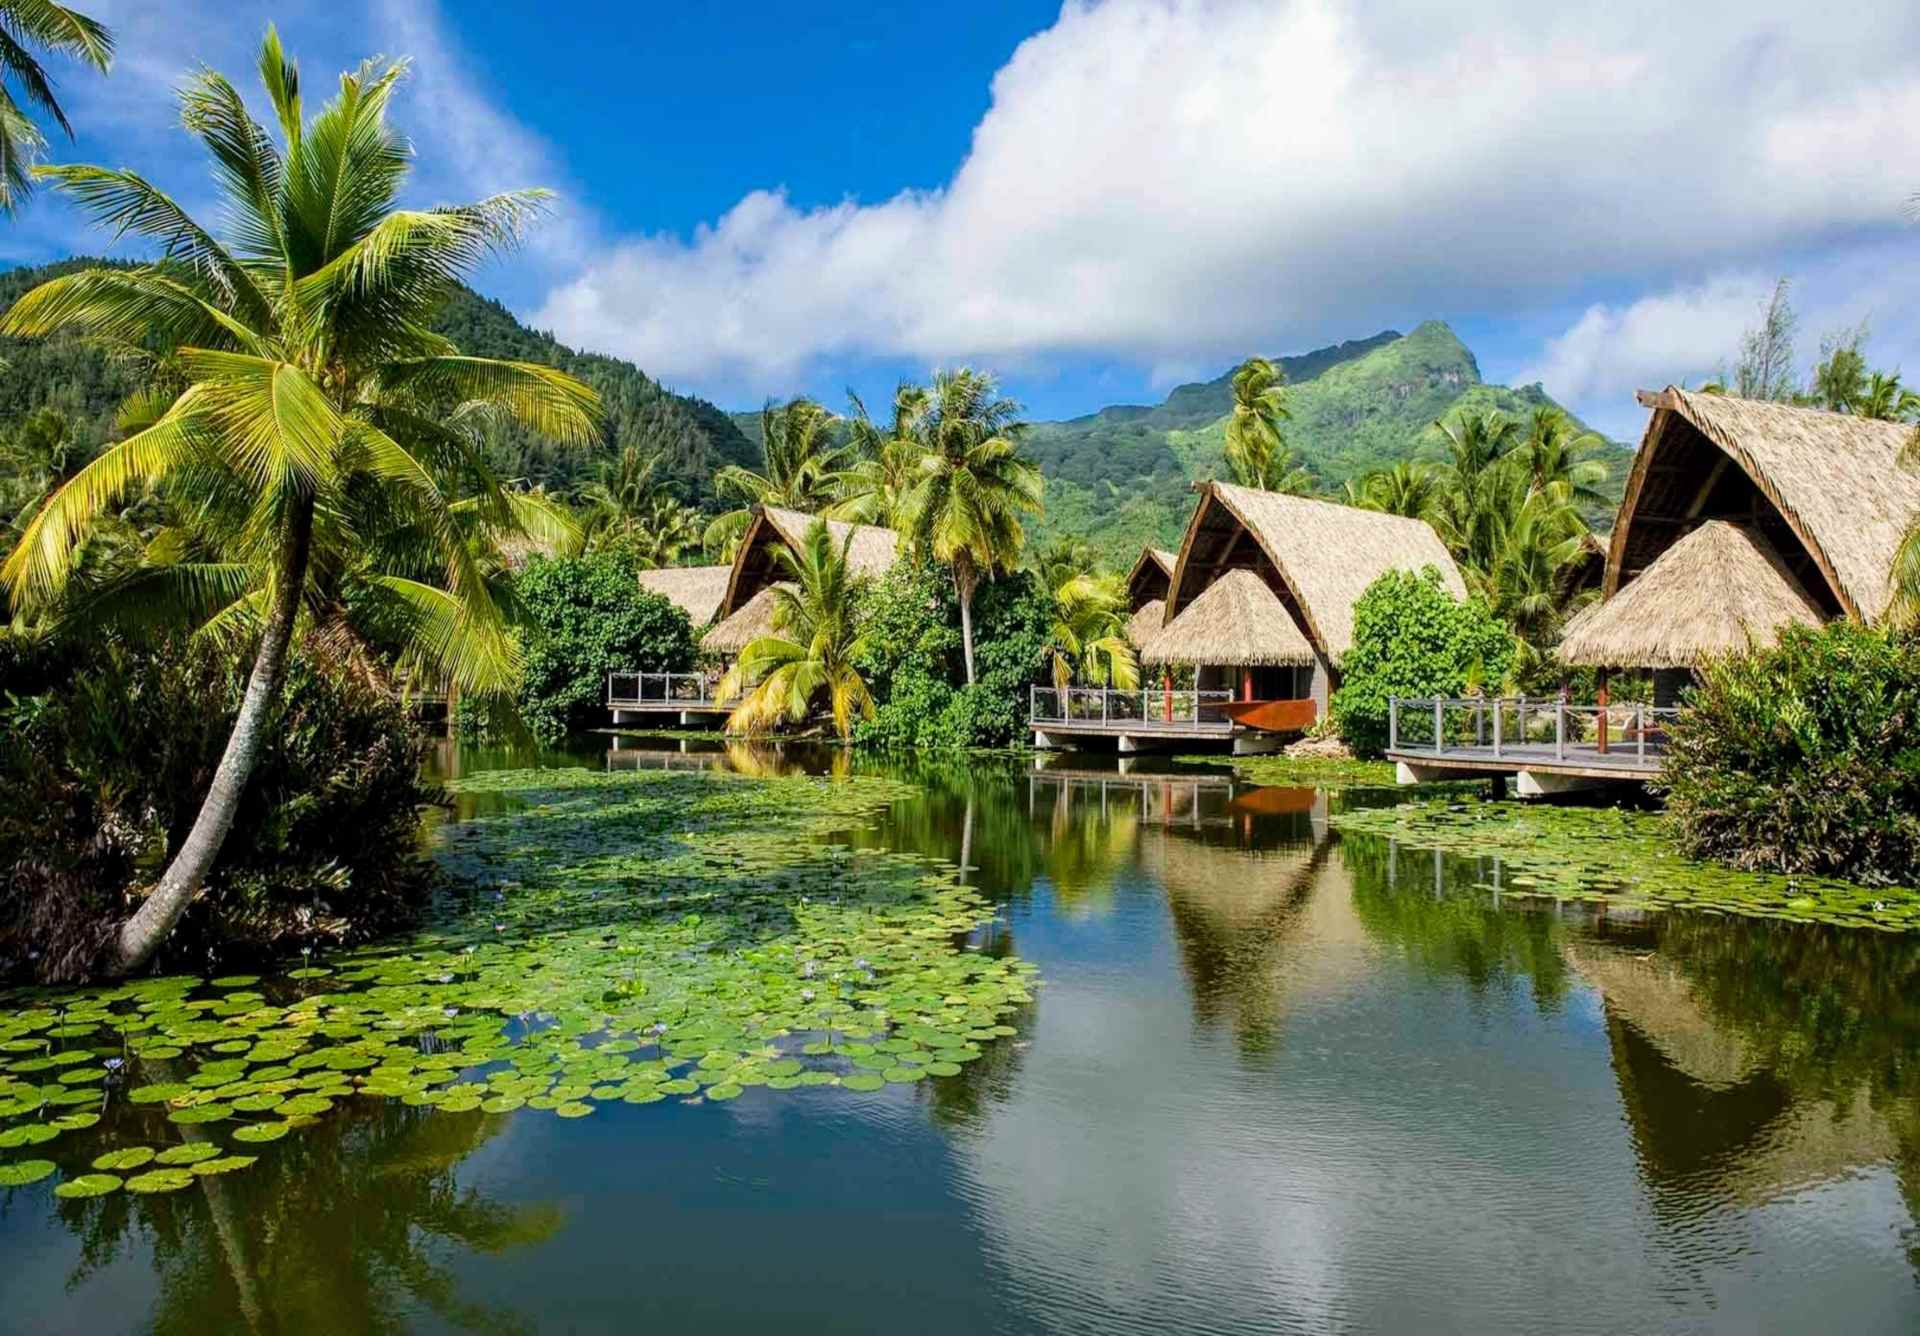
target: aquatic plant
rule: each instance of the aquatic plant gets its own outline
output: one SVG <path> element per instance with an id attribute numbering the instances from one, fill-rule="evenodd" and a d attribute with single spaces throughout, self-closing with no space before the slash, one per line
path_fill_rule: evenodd
<path id="1" fill-rule="evenodd" d="M 1506 894 L 1618 903 L 1635 907 L 1700 909 L 1716 912 L 1902 931 L 1920 930 L 1920 889 L 1869 887 L 1835 879 L 1738 871 L 1690 860 L 1674 846 L 1671 821 L 1665 814 L 1607 807 L 1561 807 L 1509 802 L 1454 802 L 1438 799 L 1337 812 L 1329 819 L 1341 832 L 1377 835 L 1416 847 L 1499 860 L 1501 880 L 1483 884 Z"/>
<path id="2" fill-rule="evenodd" d="M 275 976 L 163 977 L 86 991 L 32 991 L 0 999 L 0 1149 L 57 1143 L 110 1117 L 113 1142 L 67 1165 L 70 1174 L 134 1171 L 127 1192 L 176 1191 L 199 1175 L 247 1168 L 223 1143 L 259 1149 L 376 1098 L 474 1116 L 531 1108 L 575 1118 L 613 1101 L 640 1106 L 670 1097 L 726 1101 L 753 1089 L 868 1091 L 954 1073 L 1012 1030 L 1005 1018 L 1031 1000 L 1032 965 L 966 948 L 990 910 L 946 865 L 918 856 L 823 841 L 913 790 L 886 779 L 745 778 L 716 773 L 527 771 L 477 775 L 456 787 L 511 800 L 507 811 L 443 829 L 438 858 L 467 890 L 427 932 Z M 0 1170 L 29 1182 L 45 1175 L 37 1158 Z M 141 1154 L 186 1138 L 219 1151 Z M 125 1083 L 108 1083 L 110 1058 L 124 1060 Z"/>

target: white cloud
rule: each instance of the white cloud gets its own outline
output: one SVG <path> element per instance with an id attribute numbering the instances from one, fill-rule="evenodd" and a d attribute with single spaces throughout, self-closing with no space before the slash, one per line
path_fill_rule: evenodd
<path id="1" fill-rule="evenodd" d="M 638 236 L 613 246 L 550 295 L 538 319 L 572 341 L 631 357 L 657 374 L 749 396 L 791 388 L 792 377 L 825 358 L 872 356 L 1014 362 L 1092 355 L 1151 365 L 1233 356 L 1251 346 L 1296 347 L 1434 313 L 1551 309 L 1593 285 L 1655 285 L 1756 267 L 1756 258 L 1895 226 L 1909 179 L 1896 168 L 1920 102 L 1920 36 L 1905 0 L 1861 4 L 1842 22 L 1796 2 L 1674 5 L 1648 0 L 1575 10 L 1507 0 L 1444 7 L 1337 0 L 1114 0 L 1067 4 L 1055 26 L 1025 42 L 1000 72 L 968 156 L 941 190 L 800 210 L 772 182 L 690 237 Z"/>

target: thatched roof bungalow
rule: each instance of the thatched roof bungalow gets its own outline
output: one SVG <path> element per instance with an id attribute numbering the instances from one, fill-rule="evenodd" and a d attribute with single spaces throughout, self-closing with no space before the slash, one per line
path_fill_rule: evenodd
<path id="1" fill-rule="evenodd" d="M 1127 578 L 1127 595 L 1129 615 L 1126 631 L 1128 639 L 1139 648 L 1164 624 L 1165 601 L 1177 557 L 1174 553 L 1148 545 L 1143 548 Z"/>
<path id="2" fill-rule="evenodd" d="M 1655 667 L 1657 695 L 1707 655 L 1771 641 L 1786 624 L 1846 616 L 1866 623 L 1880 619 L 1890 606 L 1892 561 L 1907 523 L 1920 511 L 1920 473 L 1898 463 L 1912 427 L 1813 409 L 1667 388 L 1638 395 L 1652 412 L 1611 538 L 1603 587 L 1606 603 L 1572 622 L 1560 651 L 1564 662 L 1605 667 Z"/>
<path id="3" fill-rule="evenodd" d="M 729 564 L 690 567 L 662 568 L 639 572 L 638 582 L 642 590 L 662 595 L 685 612 L 696 632 L 712 622 L 725 596 L 732 569 Z"/>
<path id="4" fill-rule="evenodd" d="M 1449 591 L 1464 598 L 1465 584 L 1453 559 L 1435 531 L 1424 522 L 1324 501 L 1256 490 L 1216 481 L 1196 484 L 1198 499 L 1170 579 L 1163 626 L 1142 649 L 1145 662 L 1163 665 L 1194 664 L 1201 689 L 1231 688 L 1242 700 L 1310 700 L 1324 713 L 1352 638 L 1354 605 L 1373 582 L 1389 571 L 1435 567 Z"/>
<path id="5" fill-rule="evenodd" d="M 777 507 L 757 506 L 729 571 L 725 591 L 716 610 L 717 623 L 701 640 L 702 650 L 725 657 L 738 653 L 747 643 L 770 630 L 772 600 L 760 601 L 760 595 L 782 578 L 783 570 L 774 554 L 779 547 L 797 550 L 816 517 L 801 512 Z M 892 567 L 898 548 L 898 536 L 892 529 L 828 520 L 828 530 L 836 547 L 844 546 L 853 575 L 876 578 Z"/>

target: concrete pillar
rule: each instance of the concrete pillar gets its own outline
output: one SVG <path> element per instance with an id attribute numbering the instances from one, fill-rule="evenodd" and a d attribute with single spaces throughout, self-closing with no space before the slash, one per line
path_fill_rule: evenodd
<path id="1" fill-rule="evenodd" d="M 1598 789 L 1614 781 L 1547 771 L 1522 769 L 1516 773 L 1516 791 L 1520 798 L 1539 798 Z"/>

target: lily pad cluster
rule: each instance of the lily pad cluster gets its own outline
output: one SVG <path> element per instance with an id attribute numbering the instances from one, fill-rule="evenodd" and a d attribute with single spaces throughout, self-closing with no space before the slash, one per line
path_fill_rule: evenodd
<path id="1" fill-rule="evenodd" d="M 1506 894 L 1619 903 L 1638 907 L 1675 908 L 1898 931 L 1920 930 L 1920 890 L 1865 886 L 1838 880 L 1737 871 L 1689 860 L 1673 847 L 1665 814 L 1612 808 L 1559 807 L 1517 803 L 1429 800 L 1337 812 L 1330 821 L 1344 833 L 1381 836 L 1419 848 L 1503 861 L 1499 890 Z M 1490 880 L 1480 883 L 1481 889 L 1496 889 Z"/>
<path id="2" fill-rule="evenodd" d="M 509 796 L 505 811 L 440 830 L 438 856 L 458 888 L 430 931 L 276 975 L 146 979 L 106 989 L 37 993 L 0 1000 L 0 1187 L 30 1184 L 55 1172 L 50 1159 L 12 1155 L 94 1126 L 106 1112 L 148 1134 L 63 1167 L 62 1197 L 182 1190 L 202 1176 L 248 1168 L 262 1146 L 319 1121 L 348 1099 L 385 1098 L 456 1114 L 502 1114 L 525 1107 L 581 1118 L 612 1102 L 729 1101 L 752 1087 L 866 1092 L 959 1074 L 1032 998 L 1033 966 L 979 950 L 971 937 L 991 911 L 947 866 L 912 854 L 848 848 L 827 838 L 913 790 L 887 780 L 747 779 L 716 773 L 542 771 L 481 774 L 458 787 Z"/>

